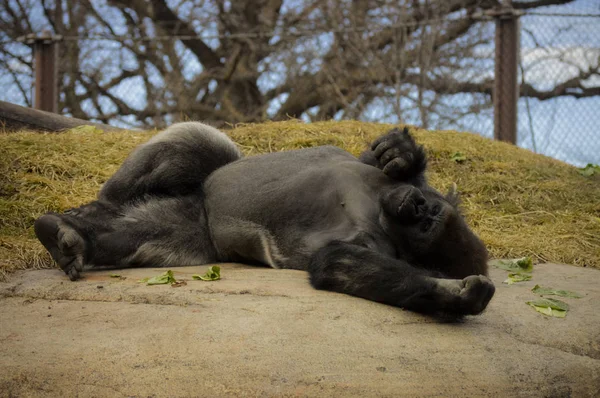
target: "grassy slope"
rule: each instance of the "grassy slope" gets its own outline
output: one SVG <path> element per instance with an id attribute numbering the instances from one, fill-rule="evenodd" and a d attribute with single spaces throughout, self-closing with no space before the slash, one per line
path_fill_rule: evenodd
<path id="1" fill-rule="evenodd" d="M 464 211 L 474 229 L 484 239 L 494 257 L 513 257 L 529 255 L 540 261 L 558 262 L 600 268 L 600 176 L 583 177 L 571 166 L 506 144 L 488 140 L 472 134 L 415 130 L 416 139 L 425 145 L 430 156 L 429 181 L 440 190 L 447 190 L 455 181 L 461 193 Z M 113 173 L 130 150 L 152 136 L 153 132 L 106 133 L 81 129 L 62 134 L 43 134 L 28 132 L 0 135 L 0 274 L 0 278 L 12 269 L 53 266 L 51 260 L 35 239 L 32 229 L 33 219 L 48 211 L 62 211 L 93 199 L 100 186 Z M 336 145 L 358 155 L 368 142 L 389 129 L 389 125 L 354 122 L 331 122 L 308 124 L 289 122 L 235 126 L 229 133 L 247 155 L 328 144 Z M 466 155 L 466 161 L 458 163 L 450 159 L 457 150 Z"/>

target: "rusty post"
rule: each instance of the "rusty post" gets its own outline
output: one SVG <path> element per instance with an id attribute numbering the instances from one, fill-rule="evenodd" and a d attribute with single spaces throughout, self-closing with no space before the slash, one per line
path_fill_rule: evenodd
<path id="1" fill-rule="evenodd" d="M 50 31 L 45 31 L 38 35 L 32 34 L 19 38 L 18 40 L 32 46 L 33 50 L 35 78 L 34 104 L 34 108 L 40 110 L 56 113 L 58 110 L 58 70 L 57 66 L 58 52 L 58 42 L 63 36 L 53 35 Z"/>
<path id="2" fill-rule="evenodd" d="M 495 49 L 495 82 L 493 94 L 494 110 L 494 135 L 495 139 L 515 144 L 517 140 L 517 105 L 519 96 L 518 73 L 518 63 L 520 47 L 520 25 L 519 14 L 512 9 L 511 0 L 503 2 L 502 8 L 493 13 L 496 20 Z"/>

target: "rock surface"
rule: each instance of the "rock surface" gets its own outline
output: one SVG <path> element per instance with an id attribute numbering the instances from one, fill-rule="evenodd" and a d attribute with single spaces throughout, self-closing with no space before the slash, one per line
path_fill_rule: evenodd
<path id="1" fill-rule="evenodd" d="M 552 264 L 537 265 L 532 281 L 510 285 L 502 284 L 507 272 L 493 268 L 490 272 L 498 291 L 484 314 L 453 323 L 344 295 L 312 290 L 304 272 L 222 264 L 222 280 L 215 282 L 191 281 L 191 274 L 204 273 L 207 267 L 174 268 L 176 279 L 187 279 L 187 285 L 175 288 L 167 285 L 147 286 L 136 282 L 141 278 L 164 272 L 160 269 L 137 269 L 116 271 L 125 278 L 110 278 L 111 271 L 88 272 L 84 281 L 71 282 L 58 270 L 23 271 L 0 285 L 0 396 L 106 396 L 151 397 L 286 396 L 393 397 L 534 396 L 539 397 L 600 396 L 600 271 Z M 583 293 L 582 299 L 561 298 L 572 306 L 565 319 L 548 318 L 524 303 L 536 297 L 530 290 L 536 284 Z"/>

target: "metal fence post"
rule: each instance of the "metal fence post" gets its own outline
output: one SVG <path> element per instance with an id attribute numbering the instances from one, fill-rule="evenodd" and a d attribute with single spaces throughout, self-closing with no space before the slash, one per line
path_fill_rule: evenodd
<path id="1" fill-rule="evenodd" d="M 504 1 L 502 7 L 493 14 L 496 21 L 495 46 L 495 81 L 493 94 L 494 110 L 494 139 L 516 144 L 517 138 L 517 107 L 519 95 L 518 74 L 518 63 L 520 47 L 520 26 L 519 13 L 515 12 L 510 1 Z"/>
<path id="2" fill-rule="evenodd" d="M 62 36 L 54 35 L 49 31 L 45 31 L 38 35 L 32 34 L 19 38 L 18 40 L 32 46 L 33 50 L 35 78 L 34 107 L 36 109 L 55 113 L 58 112 L 58 70 L 57 66 L 58 54 L 58 43 L 62 38 Z"/>

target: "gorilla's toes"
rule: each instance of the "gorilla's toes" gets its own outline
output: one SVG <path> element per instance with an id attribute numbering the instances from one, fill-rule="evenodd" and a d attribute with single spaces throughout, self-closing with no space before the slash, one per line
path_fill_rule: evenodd
<path id="1" fill-rule="evenodd" d="M 74 228 L 63 221 L 59 215 L 53 214 L 47 214 L 35 220 L 34 229 L 37 237 L 61 268 L 69 277 L 73 281 L 79 278 L 83 268 L 83 261 L 86 248 L 86 243 L 84 239 Z"/>
<path id="2" fill-rule="evenodd" d="M 473 275 L 465 278 L 461 281 L 463 286 L 459 294 L 461 299 L 461 308 L 466 315 L 476 315 L 482 312 L 487 306 L 493 296 L 495 291 L 495 287 L 490 279 L 482 275 L 477 276 Z"/>

